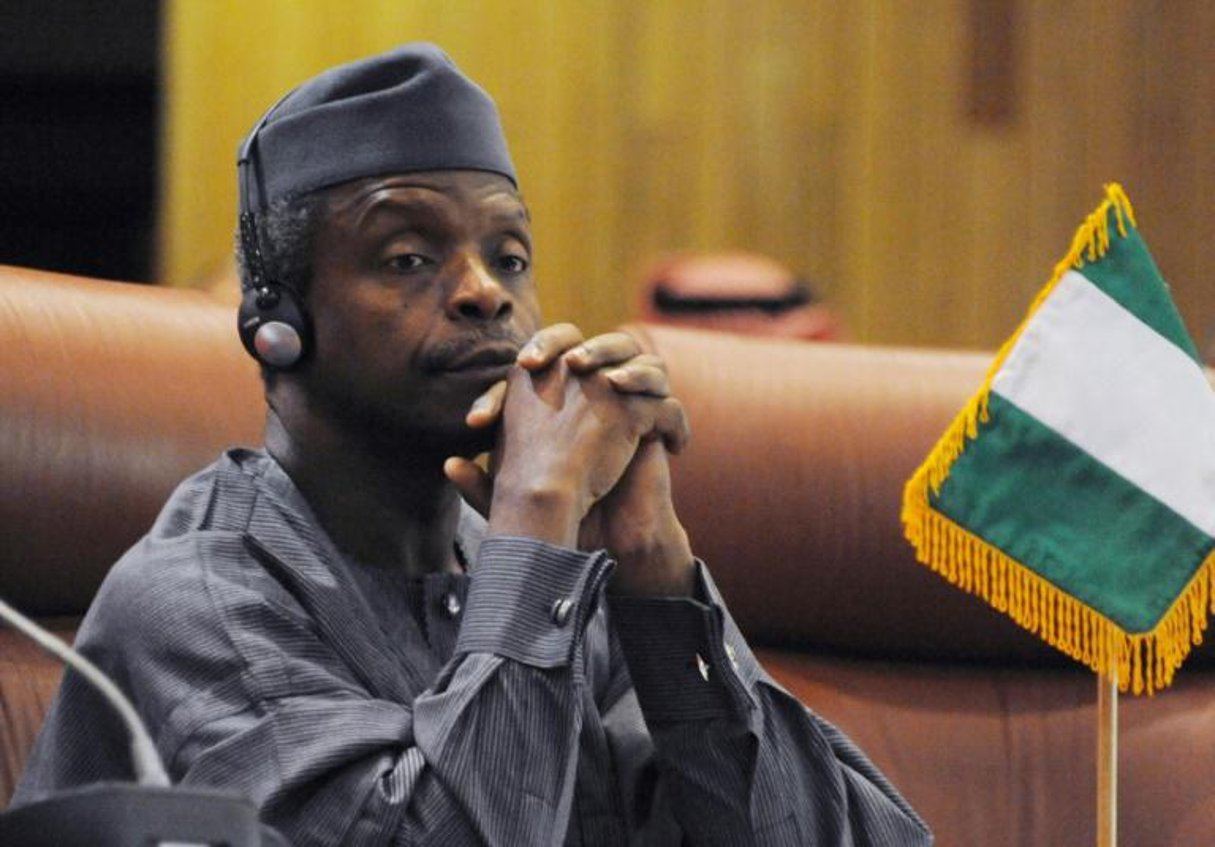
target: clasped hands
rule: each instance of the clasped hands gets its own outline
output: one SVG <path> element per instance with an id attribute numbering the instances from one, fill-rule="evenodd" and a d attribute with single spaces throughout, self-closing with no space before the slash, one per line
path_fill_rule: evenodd
<path id="1" fill-rule="evenodd" d="M 609 589 L 615 593 L 648 596 L 687 596 L 694 585 L 694 564 L 687 536 L 673 509 L 667 452 L 678 453 L 688 441 L 689 429 L 683 406 L 672 396 L 665 366 L 659 357 L 643 352 L 635 338 L 619 331 L 586 339 L 573 324 L 557 324 L 541 330 L 523 347 L 508 378 L 494 385 L 475 401 L 465 420 L 471 428 L 499 427 L 488 471 L 461 457 L 448 458 L 443 470 L 465 499 L 489 517 L 489 534 L 521 535 L 584 550 L 606 548 L 618 562 Z"/>

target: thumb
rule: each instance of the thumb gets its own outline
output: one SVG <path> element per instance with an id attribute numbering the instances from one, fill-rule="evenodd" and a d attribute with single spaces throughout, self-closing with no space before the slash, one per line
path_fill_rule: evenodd
<path id="1" fill-rule="evenodd" d="M 451 457 L 444 462 L 443 469 L 445 475 L 453 484 L 462 497 L 484 517 L 488 518 L 490 504 L 492 497 L 492 482 L 488 473 L 473 461 L 459 457 Z"/>

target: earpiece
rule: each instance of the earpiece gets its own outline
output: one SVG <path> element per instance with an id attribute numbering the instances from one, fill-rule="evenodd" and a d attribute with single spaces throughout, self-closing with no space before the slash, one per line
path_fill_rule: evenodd
<path id="1" fill-rule="evenodd" d="M 238 320 L 240 338 L 246 350 L 263 365 L 280 370 L 289 369 L 300 362 L 309 349 L 310 325 L 306 312 L 298 296 L 291 288 L 263 280 L 260 286 L 247 288 L 243 291 Z"/>

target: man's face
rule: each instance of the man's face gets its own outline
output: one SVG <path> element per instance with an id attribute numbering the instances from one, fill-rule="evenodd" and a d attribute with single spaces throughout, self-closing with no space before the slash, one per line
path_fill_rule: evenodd
<path id="1" fill-rule="evenodd" d="M 539 328 L 539 314 L 531 268 L 531 239 L 527 211 L 512 184 L 500 175 L 476 171 L 435 171 L 359 180 L 329 190 L 326 216 L 316 237 L 314 274 L 307 299 L 315 330 L 315 355 L 302 372 L 313 411 L 362 437 L 385 443 L 471 454 L 487 447 L 485 434 L 471 432 L 463 422 L 470 405 L 488 387 L 505 376 L 519 347 Z"/>

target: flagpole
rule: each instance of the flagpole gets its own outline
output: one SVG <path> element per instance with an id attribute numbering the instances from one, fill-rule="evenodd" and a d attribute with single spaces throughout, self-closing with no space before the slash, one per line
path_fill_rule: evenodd
<path id="1" fill-rule="evenodd" d="M 1117 752 L 1118 697 L 1117 675 L 1116 670 L 1109 678 L 1097 674 L 1098 698 L 1097 792 L 1097 841 L 1098 847 L 1116 847 L 1117 833 Z"/>

